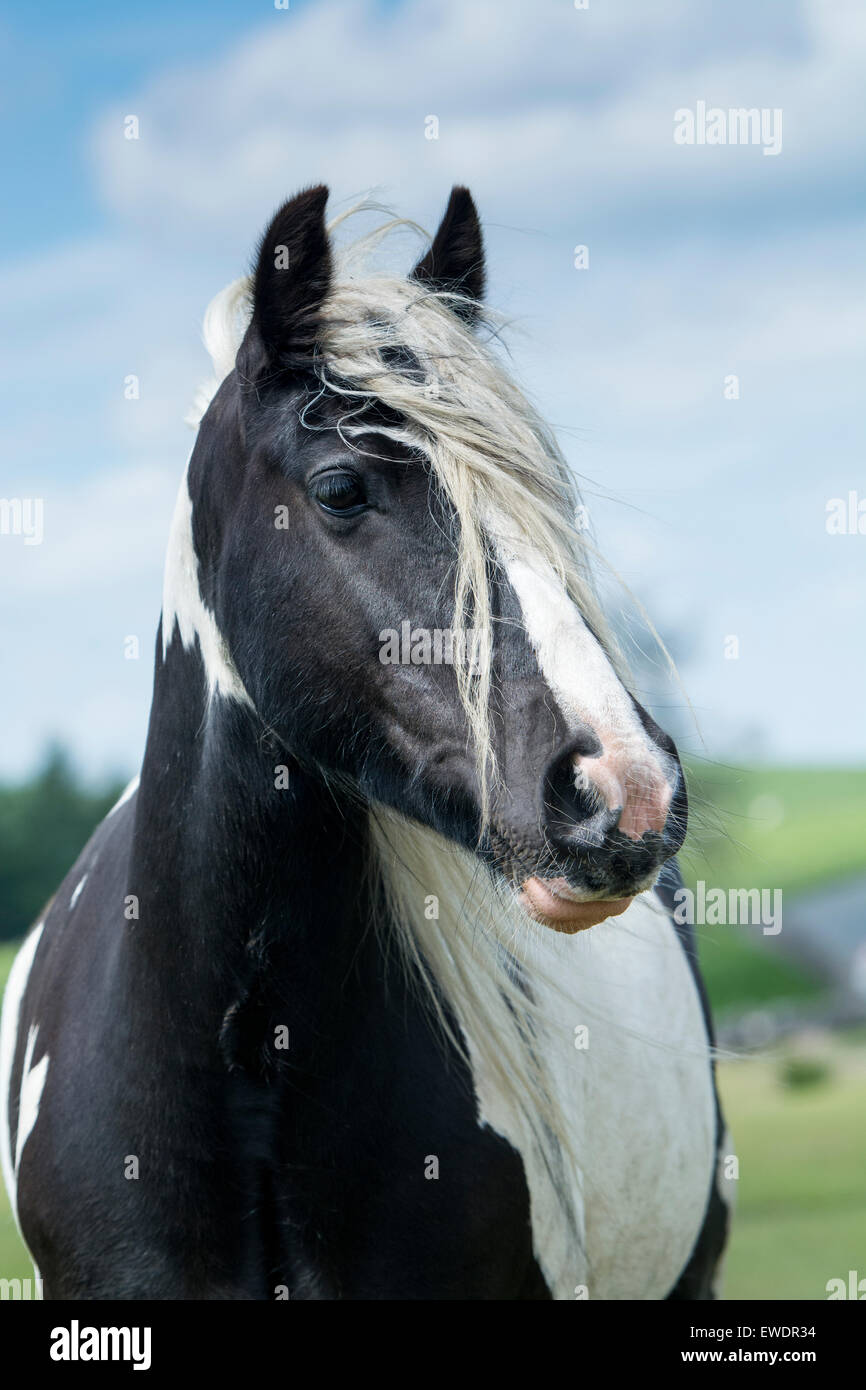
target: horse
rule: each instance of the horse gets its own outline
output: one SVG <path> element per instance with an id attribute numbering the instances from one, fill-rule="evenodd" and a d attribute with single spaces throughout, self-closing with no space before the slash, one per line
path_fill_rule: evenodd
<path id="1" fill-rule="evenodd" d="M 498 318 L 484 307 L 485 261 L 479 217 L 469 190 L 455 186 L 438 230 L 408 275 L 375 263 L 391 232 L 415 225 L 396 218 L 344 245 L 318 185 L 283 203 L 263 235 L 249 274 L 216 297 L 204 321 L 215 377 L 195 409 L 196 436 L 172 520 L 142 770 L 98 828 L 15 959 L 2 1014 L 3 1175 L 46 1299 L 365 1300 L 705 1299 L 715 1297 L 731 1211 L 720 1163 L 727 1143 L 715 1085 L 712 1026 L 691 931 L 672 916 L 688 800 L 677 748 L 638 701 L 599 602 L 591 546 L 575 517 L 575 481 L 553 436 L 502 364 Z"/>

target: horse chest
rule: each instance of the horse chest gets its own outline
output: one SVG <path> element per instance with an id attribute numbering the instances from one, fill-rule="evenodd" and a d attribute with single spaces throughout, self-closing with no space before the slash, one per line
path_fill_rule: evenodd
<path id="1" fill-rule="evenodd" d="M 432 1028 L 427 1008 L 413 996 L 401 997 L 395 988 L 375 1021 L 356 1033 L 366 1044 L 344 1052 L 286 1087 L 272 1169 L 276 1185 L 268 1219 L 279 1246 L 278 1260 L 292 1297 L 333 1298 L 507 1299 L 548 1296 L 533 1256 L 528 1187 L 519 1154 L 496 1133 L 479 1125 L 471 1079 L 456 1054 L 449 1054 Z"/>
<path id="2" fill-rule="evenodd" d="M 554 944 L 559 970 L 556 988 L 546 987 L 550 1031 L 537 1043 L 544 1082 L 554 1100 L 566 1139 L 560 1183 L 552 1182 L 522 1109 L 486 1063 L 485 1050 L 470 1041 L 481 1120 L 510 1141 L 521 1156 L 531 1197 L 534 1252 L 554 1298 L 663 1298 L 671 1290 L 688 1259 L 703 1222 L 714 1168 L 716 1136 L 714 1092 L 702 1009 L 689 967 L 667 917 L 640 898 L 615 925 Z"/>
<path id="3" fill-rule="evenodd" d="M 682 1273 L 703 1223 L 715 1160 L 715 1102 L 703 1015 L 691 971 L 667 916 L 640 899 L 612 930 L 553 940 L 555 988 L 550 987 L 543 1007 L 551 1027 L 533 1044 L 564 1135 L 562 1180 L 558 1188 L 533 1137 L 531 1120 L 490 1062 L 490 1051 L 467 1034 L 473 1075 L 461 1077 L 455 1058 L 443 1059 L 441 1040 L 433 1036 L 424 1010 L 402 1002 L 373 1045 L 337 1070 L 328 1091 L 313 1093 L 299 1110 L 296 1091 L 283 1130 L 284 1207 L 297 1213 L 305 1268 L 316 1268 L 332 1296 L 515 1298 L 528 1286 L 545 1289 L 555 1298 L 664 1298 Z"/>

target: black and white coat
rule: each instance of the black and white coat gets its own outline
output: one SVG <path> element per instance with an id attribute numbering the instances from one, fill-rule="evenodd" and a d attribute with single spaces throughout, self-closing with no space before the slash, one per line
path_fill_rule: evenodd
<path id="1" fill-rule="evenodd" d="M 352 359 L 323 216 L 324 190 L 311 190 L 283 207 L 262 242 L 239 350 L 224 323 L 214 353 L 223 380 L 203 419 L 172 527 L 147 745 L 141 775 L 99 827 L 18 955 L 5 993 L 0 1050 L 3 1172 L 21 1230 L 51 1298 L 639 1299 L 712 1297 L 728 1221 L 719 1157 L 727 1149 L 713 1079 L 711 1028 L 689 930 L 672 923 L 673 853 L 685 832 L 685 798 L 676 751 L 618 677 L 595 626 L 509 515 L 509 490 L 484 515 L 492 622 L 492 743 L 500 772 L 487 818 L 465 732 L 468 713 L 450 668 L 383 668 L 376 639 L 402 613 L 429 629 L 452 622 L 455 502 L 434 443 L 421 446 L 425 392 L 412 393 L 425 331 L 466 356 L 452 376 L 440 353 L 440 411 L 483 371 L 472 308 L 481 297 L 481 241 L 472 199 L 457 189 L 431 250 L 409 278 L 423 338 L 382 359 L 399 379 L 398 404 L 366 387 L 351 426 L 361 452 L 347 459 L 342 386 Z M 503 456 L 527 420 L 502 386 Z M 289 277 L 274 273 L 272 247 L 288 246 Z M 277 507 L 288 509 L 288 536 L 272 524 Z"/>

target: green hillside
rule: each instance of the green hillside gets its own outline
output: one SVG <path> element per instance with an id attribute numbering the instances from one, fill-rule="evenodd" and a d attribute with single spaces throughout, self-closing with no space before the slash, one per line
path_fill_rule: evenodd
<path id="1" fill-rule="evenodd" d="M 690 833 L 680 858 L 686 882 L 692 887 L 701 878 L 709 886 L 781 889 L 785 900 L 792 900 L 797 893 L 859 873 L 866 873 L 866 770 L 753 768 L 745 770 L 693 763 L 687 768 L 692 808 Z M 775 999 L 811 997 L 822 987 L 785 958 L 784 930 L 777 936 L 764 936 L 759 927 L 704 926 L 698 928 L 701 961 L 714 1007 L 719 1011 L 766 1003 Z"/>

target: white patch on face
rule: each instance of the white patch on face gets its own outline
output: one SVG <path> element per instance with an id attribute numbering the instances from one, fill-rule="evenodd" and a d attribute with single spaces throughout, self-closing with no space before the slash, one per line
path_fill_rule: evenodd
<path id="1" fill-rule="evenodd" d="M 610 809 L 624 808 L 619 828 L 637 840 L 646 830 L 663 828 L 671 795 L 669 759 L 645 731 L 632 700 L 602 646 L 548 563 L 494 523 L 490 530 L 495 536 L 500 561 L 520 604 L 527 636 L 536 654 L 539 668 L 571 729 L 589 728 L 603 745 L 600 757 L 575 757 L 575 773 L 578 786 L 590 781 Z"/>
<path id="2" fill-rule="evenodd" d="M 44 925 L 40 922 L 27 938 L 15 958 L 8 979 L 4 996 L 0 1026 L 0 1157 L 4 1180 L 17 1225 L 16 1179 L 18 1160 L 20 1156 L 22 1126 L 20 1110 L 15 1159 L 13 1159 L 9 1121 L 9 1104 L 13 1067 L 19 1029 L 21 1006 Z"/>
<path id="3" fill-rule="evenodd" d="M 612 739 L 619 744 L 633 744 L 646 756 L 648 740 L 632 703 L 609 658 L 555 575 L 540 558 L 514 555 L 505 560 L 506 574 L 519 600 L 528 637 L 538 659 L 540 668 L 564 714 L 571 720 L 586 725 L 595 732 L 606 748 Z"/>
<path id="4" fill-rule="evenodd" d="M 136 792 L 139 786 L 140 780 L 140 774 L 136 774 L 131 780 L 117 801 L 108 813 L 108 817 L 112 815 L 124 805 Z"/>
<path id="5" fill-rule="evenodd" d="M 70 911 L 74 908 L 84 886 L 89 874 L 85 873 L 75 888 L 71 896 L 69 905 Z"/>
<path id="6" fill-rule="evenodd" d="M 252 707 L 252 703 L 235 668 L 224 639 L 219 631 L 213 613 L 204 605 L 199 588 L 198 563 L 194 548 L 192 525 L 192 504 L 188 487 L 188 476 L 185 472 L 179 491 L 171 529 L 165 567 L 163 599 L 163 659 L 166 655 L 176 624 L 184 647 L 188 649 L 198 640 L 208 686 L 209 699 L 218 693 Z"/>

